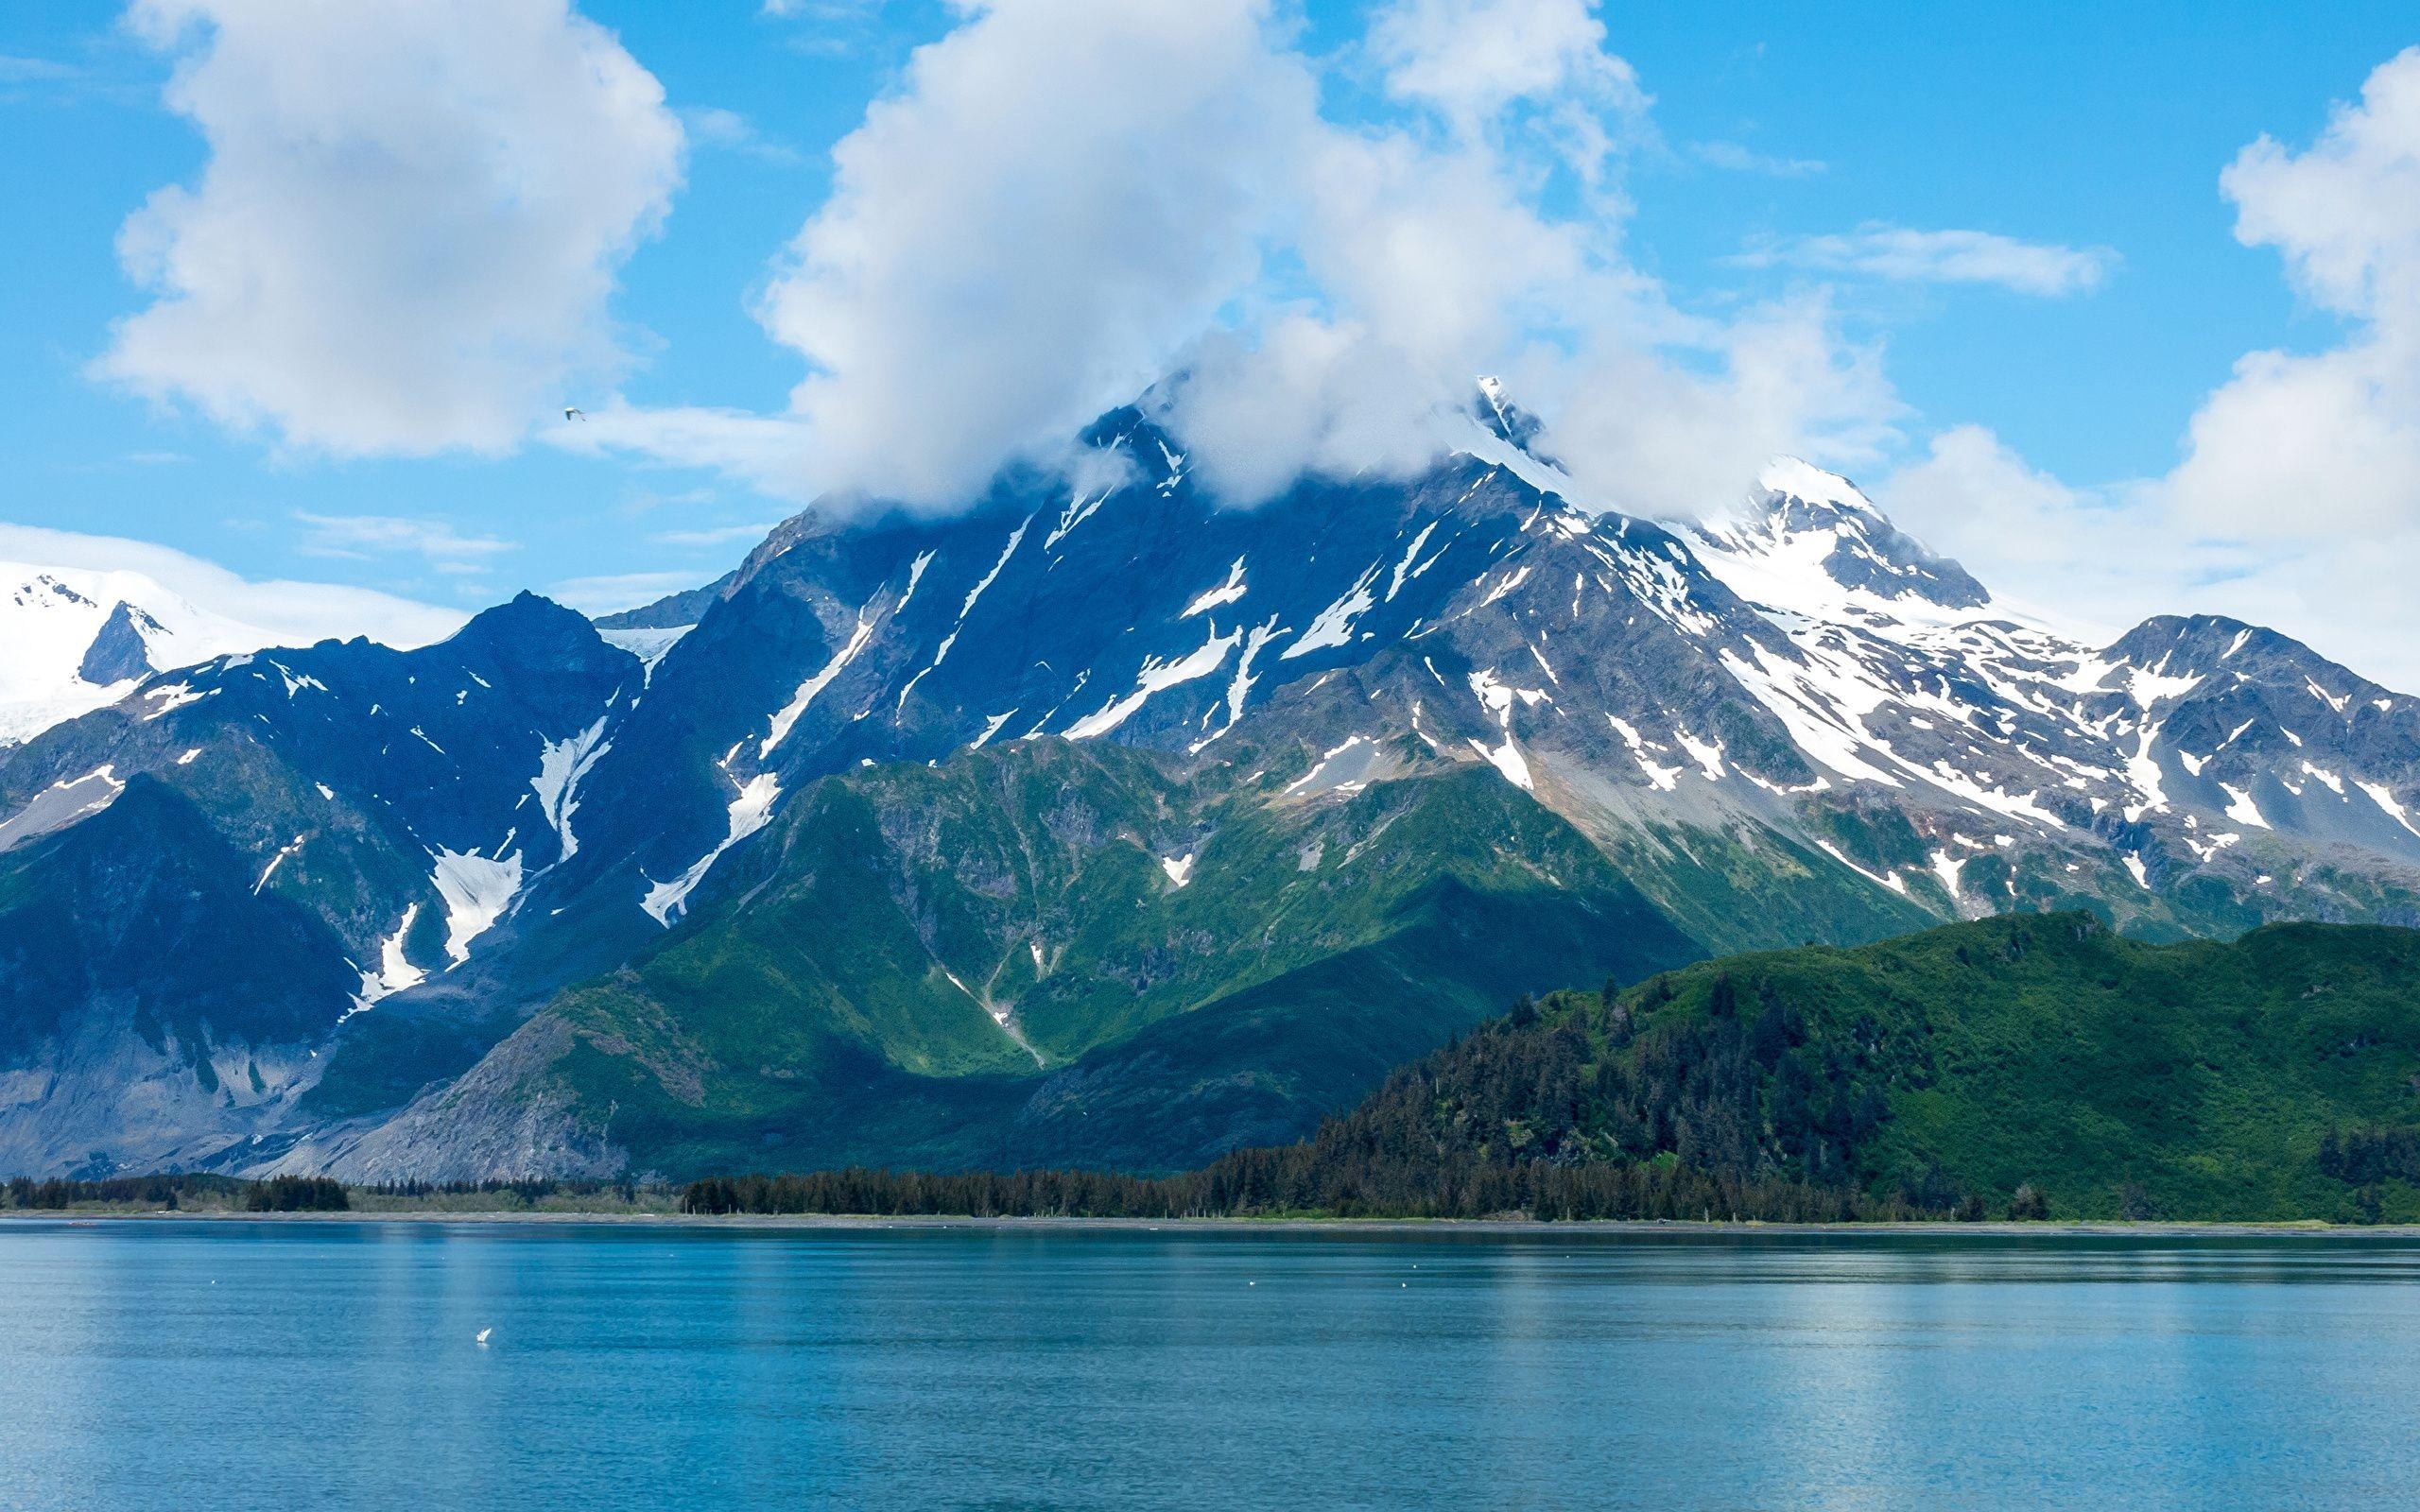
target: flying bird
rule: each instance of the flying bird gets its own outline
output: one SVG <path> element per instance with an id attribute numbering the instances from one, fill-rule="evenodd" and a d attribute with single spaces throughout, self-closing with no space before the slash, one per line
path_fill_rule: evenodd
<path id="1" fill-rule="evenodd" d="M 563 411 L 564 418 L 567 422 L 576 419 L 585 422 L 588 418 L 583 411 L 573 407 L 565 407 Z"/>
<path id="2" fill-rule="evenodd" d="M 491 1327 L 480 1330 L 475 1336 L 475 1343 L 481 1347 L 486 1347 L 493 1330 Z"/>

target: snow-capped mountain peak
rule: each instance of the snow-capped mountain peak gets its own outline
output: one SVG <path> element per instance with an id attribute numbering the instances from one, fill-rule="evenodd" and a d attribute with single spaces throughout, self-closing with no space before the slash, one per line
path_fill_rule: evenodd
<path id="1" fill-rule="evenodd" d="M 1829 507 L 1880 520 L 1882 512 L 1846 477 L 1820 469 L 1794 456 L 1775 456 L 1760 471 L 1757 480 L 1758 494 L 1765 499 L 1793 500 L 1808 507 Z"/>
<path id="2" fill-rule="evenodd" d="M 1692 527 L 1687 533 L 1708 569 L 1749 602 L 1799 616 L 1893 622 L 1950 623 L 1971 617 L 1992 604 L 1990 593 L 1956 561 L 1938 556 L 1899 529 L 1851 481 L 1793 458 L 1777 458 L 1761 472 L 1758 488 L 1735 518 Z"/>
<path id="3" fill-rule="evenodd" d="M 275 635 L 199 609 L 153 579 L 139 573 L 0 563 L 0 747 L 27 740 L 42 730 L 113 701 L 152 672 L 272 644 Z"/>

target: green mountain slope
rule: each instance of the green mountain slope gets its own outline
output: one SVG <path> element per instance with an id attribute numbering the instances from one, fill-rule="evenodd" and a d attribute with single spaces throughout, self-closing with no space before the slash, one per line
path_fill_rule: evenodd
<path id="1" fill-rule="evenodd" d="M 1192 773 L 1146 751 L 1034 740 L 926 765 L 874 766 L 819 782 L 713 880 L 689 919 L 630 967 L 562 993 L 489 1058 L 510 1075 L 471 1074 L 339 1157 L 312 1155 L 363 1177 L 454 1169 L 542 1107 L 558 1125 L 547 1147 L 613 1148 L 634 1168 L 679 1175 L 747 1164 L 874 1160 L 956 1166 L 1068 1162 L 1169 1171 L 1243 1144 L 1292 1139 L 1514 995 L 1577 980 L 1633 979 L 1705 954 L 1579 832 L 1489 771 L 1458 770 L 1292 801 L 1283 774 Z M 353 1087 L 357 1070 L 340 1054 L 325 1085 Z"/>
<path id="2" fill-rule="evenodd" d="M 1305 1200 L 1329 1208 L 1405 1209 L 1523 1168 L 1670 1165 L 1737 1183 L 1800 1183 L 1940 1211 L 1974 1198 L 1996 1215 L 2028 1185 L 2061 1217 L 2420 1219 L 2420 931 L 2373 926 L 2270 925 L 2230 943 L 2148 944 L 2115 935 L 2084 914 L 1996 918 L 1855 949 L 1811 948 L 1741 955 L 1690 967 L 1610 994 L 1556 993 L 1398 1073 L 1360 1108 L 1322 1129 L 1307 1157 Z"/>

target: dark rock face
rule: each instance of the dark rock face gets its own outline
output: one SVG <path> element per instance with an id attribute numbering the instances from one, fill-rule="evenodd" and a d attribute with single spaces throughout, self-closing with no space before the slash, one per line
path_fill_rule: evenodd
<path id="1" fill-rule="evenodd" d="M 251 860 L 236 853 L 186 798 L 138 774 L 109 805 L 81 822 L 0 858 L 0 1082 L 16 1090 L 0 1103 L 0 1169 L 33 1170 L 143 1168 L 203 1161 L 280 1121 L 309 1076 L 310 1046 L 325 1040 L 351 1003 L 354 983 L 337 938 L 312 912 L 278 893 L 253 890 Z"/>
<path id="2" fill-rule="evenodd" d="M 79 662 L 78 676 L 87 682 L 105 687 L 122 681 L 145 678 L 156 670 L 145 632 L 160 633 L 160 627 L 147 612 L 123 602 L 117 604 Z"/>

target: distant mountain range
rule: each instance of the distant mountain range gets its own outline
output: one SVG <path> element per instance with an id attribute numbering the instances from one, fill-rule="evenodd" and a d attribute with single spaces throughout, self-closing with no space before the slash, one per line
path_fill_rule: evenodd
<path id="1" fill-rule="evenodd" d="M 2268 629 L 2208 617 L 2153 619 L 2105 645 L 2007 610 L 1958 564 L 1929 555 L 1841 477 L 1779 461 L 1736 521 L 1689 526 L 1626 517 L 1530 450 L 1534 425 L 1489 385 L 1447 453 L 1414 478 L 1307 479 L 1258 509 L 1220 508 L 1172 438 L 1136 409 L 1107 415 L 1082 438 L 1123 479 L 1076 491 L 1050 475 L 1011 472 L 954 517 L 799 515 L 718 584 L 597 624 L 526 594 L 438 645 L 405 653 L 359 641 L 187 660 L 144 627 L 179 622 L 145 597 L 74 590 L 99 608 L 0 676 L 118 675 L 0 756 L 0 1170 L 44 1174 L 182 1166 L 387 1179 L 888 1163 L 1176 1167 L 1297 1135 L 1522 991 L 1637 977 L 1730 950 L 1871 940 L 1956 918 L 2067 907 L 2144 937 L 2226 936 L 2275 919 L 2411 922 L 2420 916 L 2420 707 Z"/>

